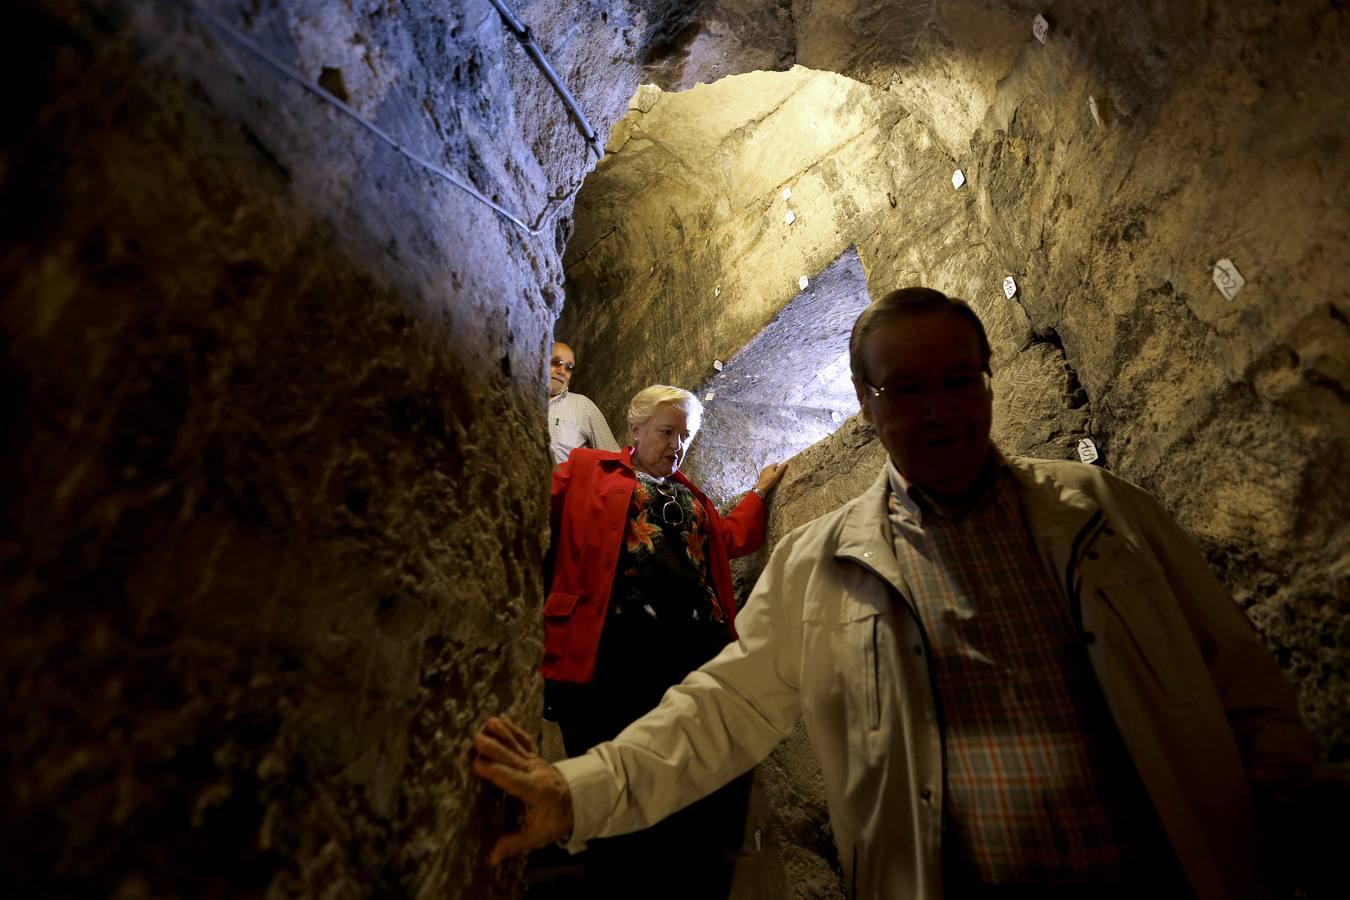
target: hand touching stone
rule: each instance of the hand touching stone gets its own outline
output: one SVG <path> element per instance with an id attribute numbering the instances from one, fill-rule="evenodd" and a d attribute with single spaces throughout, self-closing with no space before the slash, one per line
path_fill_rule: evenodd
<path id="1" fill-rule="evenodd" d="M 475 737 L 473 768 L 477 775 L 524 802 L 525 814 L 519 830 L 504 835 L 496 842 L 490 858 L 493 865 L 571 836 L 573 825 L 573 811 L 569 788 L 560 771 L 537 754 L 531 737 L 508 719 L 493 716 Z"/>
<path id="2" fill-rule="evenodd" d="M 786 471 L 789 463 L 785 461 L 780 463 L 773 463 L 763 469 L 754 488 L 766 494 L 773 490 L 779 482 Z"/>

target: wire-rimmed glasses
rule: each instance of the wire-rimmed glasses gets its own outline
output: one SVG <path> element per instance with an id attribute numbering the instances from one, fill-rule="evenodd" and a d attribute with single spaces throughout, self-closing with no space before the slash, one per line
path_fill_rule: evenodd
<path id="1" fill-rule="evenodd" d="M 922 409 L 929 401 L 965 403 L 982 396 L 988 390 L 991 380 L 987 372 L 962 370 L 944 373 L 938 384 L 930 384 L 918 381 L 902 381 L 879 387 L 864 382 L 865 387 L 871 396 L 896 413 L 904 415 L 912 415 Z"/>
<path id="2" fill-rule="evenodd" d="M 666 502 L 662 505 L 661 513 L 663 521 L 669 525 L 679 525 L 683 523 L 684 516 L 683 508 L 678 499 L 679 493 L 674 485 L 662 483 L 654 483 L 652 485 L 660 496 L 664 498 Z M 671 518 L 671 510 L 673 506 L 675 518 Z"/>

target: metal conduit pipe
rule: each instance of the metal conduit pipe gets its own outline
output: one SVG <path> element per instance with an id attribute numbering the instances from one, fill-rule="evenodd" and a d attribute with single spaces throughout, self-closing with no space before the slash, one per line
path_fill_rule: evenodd
<path id="1" fill-rule="evenodd" d="M 569 110 L 588 145 L 595 154 L 598 160 L 603 158 L 604 152 L 597 135 L 575 99 L 552 67 L 534 38 L 529 27 L 523 24 L 503 0 L 488 0 L 498 12 L 507 27 L 514 35 Z"/>
<path id="2" fill-rule="evenodd" d="M 301 73 L 283 62 L 245 34 L 194 0 L 188 0 L 187 5 L 191 11 L 219 33 L 227 36 L 284 77 L 343 113 L 408 160 L 428 172 L 449 182 L 499 214 L 531 237 L 538 237 L 543 233 L 549 220 L 562 204 L 571 200 L 580 189 L 580 183 L 568 193 L 553 197 L 535 219 L 533 226 L 489 198 L 462 177 L 426 159 L 404 146 L 401 142 L 320 85 L 310 81 Z"/>

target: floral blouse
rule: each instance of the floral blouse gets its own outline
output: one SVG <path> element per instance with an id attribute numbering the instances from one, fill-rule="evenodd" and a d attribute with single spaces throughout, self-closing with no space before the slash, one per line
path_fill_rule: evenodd
<path id="1" fill-rule="evenodd" d="M 673 480 L 655 481 L 640 474 L 633 493 L 611 599 L 611 613 L 620 616 L 643 616 L 660 623 L 677 625 L 724 620 L 707 563 L 709 530 L 706 512 L 686 486 Z"/>
<path id="2" fill-rule="evenodd" d="M 666 689 L 721 651 L 734 638 L 716 594 L 709 562 L 709 539 L 714 539 L 706 511 L 687 487 L 673 480 L 656 481 L 640 473 L 632 495 L 608 610 L 597 653 L 595 674 L 584 706 L 618 726 L 605 733 L 610 737 L 658 703 Z"/>

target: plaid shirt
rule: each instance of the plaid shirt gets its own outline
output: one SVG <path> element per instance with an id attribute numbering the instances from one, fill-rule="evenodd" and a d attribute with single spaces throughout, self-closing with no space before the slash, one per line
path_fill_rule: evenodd
<path id="1" fill-rule="evenodd" d="M 946 516 L 905 484 L 892 467 L 889 504 L 896 554 L 926 635 L 937 699 L 944 720 L 945 842 L 952 877 L 973 883 L 1054 886 L 1109 882 L 1126 873 L 1136 849 L 1128 792 L 1140 790 L 1106 710 L 1061 590 L 1042 564 L 1028 530 L 1012 475 L 1000 464 L 987 491 L 969 508 Z"/>

